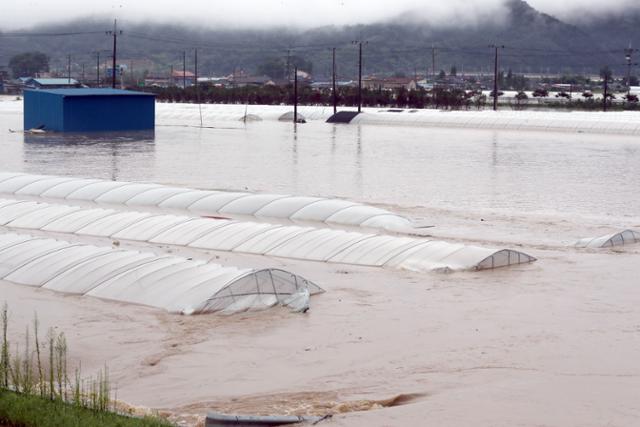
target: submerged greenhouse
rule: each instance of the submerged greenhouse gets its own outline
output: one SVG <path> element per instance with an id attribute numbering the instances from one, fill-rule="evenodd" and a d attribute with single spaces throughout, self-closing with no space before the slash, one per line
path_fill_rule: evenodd
<path id="1" fill-rule="evenodd" d="M 588 238 L 582 239 L 576 242 L 575 246 L 581 248 L 603 248 L 621 246 L 640 243 L 640 233 L 632 230 L 623 230 L 625 231 L 618 232 L 595 238 Z"/>
<path id="2" fill-rule="evenodd" d="M 17 173 L 0 173 L 0 194 L 95 203 L 117 207 L 130 207 L 149 208 L 176 211 L 185 211 L 192 215 L 266 219 L 303 223 L 320 223 L 339 226 L 360 227 L 400 232 L 407 232 L 414 228 L 409 219 L 382 209 L 340 199 L 236 192 L 197 190 L 153 184 L 124 182 L 68 177 L 58 177 Z"/>
<path id="3" fill-rule="evenodd" d="M 370 234 L 342 230 L 205 218 L 97 208 L 92 209 L 24 200 L 6 200 L 0 200 L 0 224 L 7 227 L 136 241 L 157 244 L 175 245 L 199 249 L 234 252 L 323 262 L 402 269 L 415 271 L 460 270 L 484 270 L 532 262 L 537 259 L 524 253 L 508 249 L 493 249 L 419 238 Z"/>
<path id="4" fill-rule="evenodd" d="M 20 234 L 0 234 L 0 280 L 67 293 L 90 296 L 123 302 L 140 304 L 164 309 L 172 313 L 197 314 L 216 312 L 232 313 L 242 311 L 263 309 L 279 305 L 287 306 L 297 311 L 307 311 L 310 296 L 324 291 L 317 285 L 299 276 L 280 269 L 265 269 L 257 270 L 237 268 L 172 256 L 161 256 L 151 253 L 80 244 Z"/>

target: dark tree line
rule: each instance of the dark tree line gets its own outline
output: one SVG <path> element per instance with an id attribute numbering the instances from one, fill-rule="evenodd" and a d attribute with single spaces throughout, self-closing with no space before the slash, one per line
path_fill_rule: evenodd
<path id="1" fill-rule="evenodd" d="M 466 91 L 462 89 L 442 86 L 429 90 L 421 88 L 414 90 L 399 88 L 393 90 L 371 89 L 362 89 L 362 105 L 366 107 L 415 109 L 432 108 L 449 110 L 480 109 L 490 106 L 493 93 L 488 96 L 480 91 Z M 292 105 L 294 101 L 292 86 L 277 86 L 215 87 L 202 85 L 198 88 L 192 87 L 184 89 L 178 87 L 162 88 L 147 88 L 143 90 L 155 93 L 159 102 L 182 103 L 272 105 Z M 565 102 L 569 95 L 561 92 L 555 99 L 544 99 L 544 106 L 550 108 L 564 108 L 594 110 L 602 109 L 602 102 L 593 98 L 593 94 L 586 92 L 578 99 L 571 102 Z M 313 89 L 308 86 L 301 86 L 298 92 L 298 104 L 303 105 L 330 106 L 334 103 L 331 89 Z M 537 89 L 531 98 L 521 90 L 513 100 L 508 101 L 506 108 L 521 109 L 529 105 L 536 107 L 540 105 L 539 98 L 547 97 L 550 93 L 545 89 Z M 337 101 L 339 106 L 356 106 L 358 101 L 358 91 L 356 87 L 338 87 Z M 622 103 L 613 104 L 614 97 L 610 94 L 608 105 L 613 109 L 638 109 L 638 100 L 636 96 L 625 96 Z M 504 95 L 499 91 L 498 96 Z"/>
<path id="2" fill-rule="evenodd" d="M 45 54 L 41 52 L 26 52 L 13 56 L 10 60 L 8 65 L 12 72 L 14 78 L 34 76 L 37 73 L 49 71 L 49 57 Z"/>
<path id="3" fill-rule="evenodd" d="M 146 89 L 155 93 L 158 101 L 165 102 L 253 104 L 270 105 L 293 104 L 293 90 L 291 86 L 231 87 L 212 87 L 202 86 L 198 89 L 191 87 L 185 90 L 177 87 Z M 362 89 L 362 103 L 364 107 L 416 108 L 468 109 L 474 107 L 482 107 L 486 102 L 486 97 L 477 92 L 469 92 L 459 89 L 442 87 L 428 91 L 421 88 L 417 90 L 409 90 L 402 88 L 391 90 L 371 89 Z M 298 103 L 302 105 L 324 105 L 328 106 L 333 104 L 333 98 L 331 89 L 315 89 L 305 86 L 298 89 Z M 338 89 L 337 93 L 338 104 L 342 106 L 350 106 L 357 105 L 358 99 L 358 90 L 354 87 L 343 87 Z"/>

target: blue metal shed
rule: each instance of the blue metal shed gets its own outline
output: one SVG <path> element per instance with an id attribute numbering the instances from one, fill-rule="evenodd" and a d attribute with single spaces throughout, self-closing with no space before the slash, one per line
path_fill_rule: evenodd
<path id="1" fill-rule="evenodd" d="M 155 126 L 155 95 L 150 93 L 111 89 L 78 88 L 74 89 L 24 90 L 24 130 L 38 128 L 52 131 L 63 132 L 122 131 L 153 130 Z"/>

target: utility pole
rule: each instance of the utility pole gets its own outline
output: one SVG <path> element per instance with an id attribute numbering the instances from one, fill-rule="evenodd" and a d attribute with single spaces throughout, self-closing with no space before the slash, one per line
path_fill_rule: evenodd
<path id="1" fill-rule="evenodd" d="M 174 84 L 174 75 L 173 77 L 174 72 L 174 68 L 173 64 L 171 64 L 170 69 L 170 75 L 169 80 L 172 87 Z"/>
<path id="2" fill-rule="evenodd" d="M 627 96 L 629 96 L 631 92 L 631 84 L 630 80 L 631 76 L 632 58 L 632 54 L 637 50 L 632 48 L 631 49 L 631 44 L 629 44 L 629 48 L 625 49 L 625 58 L 627 62 L 627 83 L 628 89 Z"/>
<path id="3" fill-rule="evenodd" d="M 82 75 L 81 79 L 83 84 L 84 84 L 85 78 L 85 65 L 86 64 L 82 63 Z"/>
<path id="4" fill-rule="evenodd" d="M 112 35 L 113 37 L 112 65 L 112 88 L 116 88 L 116 77 L 117 55 L 117 35 L 123 32 L 117 30 L 117 20 L 114 20 L 114 26 L 112 31 L 107 31 L 107 35 Z"/>
<path id="5" fill-rule="evenodd" d="M 198 88 L 198 52 L 197 48 L 195 48 L 194 59 L 194 67 L 195 83 L 196 91 Z"/>
<path id="6" fill-rule="evenodd" d="M 336 82 L 336 48 L 332 48 L 332 88 L 333 102 L 333 106 L 334 114 L 338 113 L 337 112 L 337 103 Z"/>
<path id="7" fill-rule="evenodd" d="M 68 62 L 67 71 L 68 80 L 68 84 L 71 84 L 71 55 L 68 55 L 67 58 Z"/>
<path id="8" fill-rule="evenodd" d="M 432 47 L 432 81 L 435 82 L 436 72 L 436 58 L 437 48 L 433 46 Z"/>
<path id="9" fill-rule="evenodd" d="M 100 87 L 100 52 L 98 51 L 95 53 L 97 54 L 96 71 L 96 87 Z"/>
<path id="10" fill-rule="evenodd" d="M 603 100 L 603 111 L 606 112 L 607 110 L 608 86 L 609 74 L 605 68 L 603 79 L 604 79 Z"/>
<path id="11" fill-rule="evenodd" d="M 286 69 L 286 74 L 287 84 L 291 82 L 290 69 L 290 56 L 291 50 L 289 49 L 287 50 Z"/>
<path id="12" fill-rule="evenodd" d="M 183 89 L 186 89 L 186 51 L 183 51 Z"/>
<path id="13" fill-rule="evenodd" d="M 297 111 L 298 103 L 298 70 L 297 66 L 295 66 L 294 71 L 294 116 L 293 121 L 294 119 L 294 124 L 295 126 L 298 122 L 298 115 Z"/>
<path id="14" fill-rule="evenodd" d="M 359 57 L 358 88 L 358 113 L 360 113 L 362 109 L 362 86 L 363 56 L 363 44 L 368 44 L 368 42 L 360 40 L 351 42 L 354 44 L 357 44 L 359 48 Z"/>
<path id="15" fill-rule="evenodd" d="M 493 110 L 497 112 L 498 106 L 498 49 L 503 48 L 505 46 L 492 45 L 488 47 L 495 49 L 494 66 L 494 78 L 493 101 Z"/>

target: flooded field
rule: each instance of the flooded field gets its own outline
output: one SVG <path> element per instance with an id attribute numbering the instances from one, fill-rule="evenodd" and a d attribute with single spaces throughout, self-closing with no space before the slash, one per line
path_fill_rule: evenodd
<path id="1" fill-rule="evenodd" d="M 308 314 L 292 313 L 284 308 L 232 315 L 179 316 L 152 308 L 0 282 L 1 299 L 10 303 L 13 334 L 22 332 L 36 310 L 44 327 L 56 326 L 67 333 L 72 357 L 82 361 L 83 370 L 99 369 L 107 362 L 120 399 L 135 407 L 158 409 L 187 425 L 196 425 L 207 410 L 263 414 L 336 415 L 326 425 L 365 426 L 445 425 L 450 426 L 629 426 L 640 418 L 640 384 L 639 245 L 599 249 L 572 247 L 577 240 L 640 227 L 640 140 L 621 135 L 409 127 L 374 125 L 331 125 L 315 119 L 298 126 L 273 120 L 245 123 L 230 119 L 205 123 L 206 129 L 159 121 L 154 135 L 65 137 L 8 132 L 21 129 L 21 111 L 8 100 L 0 103 L 0 171 L 147 182 L 186 187 L 343 198 L 382 207 L 427 225 L 430 237 L 467 245 L 516 248 L 538 258 L 538 262 L 494 270 L 442 273 L 406 271 L 129 241 L 118 241 L 119 248 L 255 268 L 283 268 L 315 282 L 327 292 L 312 298 Z M 67 241 L 112 246 L 111 237 L 47 233 Z M 4 225 L 2 232 L 25 232 Z"/>
<path id="2" fill-rule="evenodd" d="M 2 156 L 0 170 L 59 175 L 72 175 L 121 180 L 138 180 L 210 189 L 237 189 L 262 192 L 341 197 L 365 202 L 404 206 L 440 207 L 447 209 L 516 211 L 607 216 L 634 216 L 640 212 L 637 188 L 640 183 L 640 146 L 636 137 L 630 136 L 563 133 L 377 126 L 342 126 L 313 121 L 293 129 L 293 124 L 268 121 L 244 124 L 237 121 L 207 123 L 216 129 L 165 126 L 160 121 L 154 136 L 108 137 L 88 139 L 84 137 L 57 138 L 44 135 L 25 136 L 19 133 L 9 134 L 6 129 L 21 129 L 21 114 L 0 114 Z"/>

